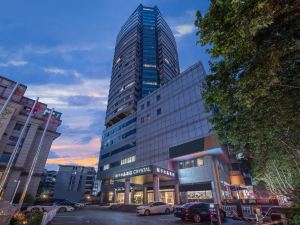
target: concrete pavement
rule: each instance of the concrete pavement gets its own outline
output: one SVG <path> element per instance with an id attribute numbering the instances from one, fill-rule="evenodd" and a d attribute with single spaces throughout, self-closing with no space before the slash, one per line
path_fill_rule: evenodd
<path id="1" fill-rule="evenodd" d="M 174 217 L 174 214 L 168 215 L 152 215 L 147 217 L 145 216 L 139 216 L 135 213 L 119 212 L 106 209 L 99 207 L 90 207 L 82 209 L 78 209 L 72 212 L 59 213 L 49 225 L 161 225 L 190 225 L 195 224 L 191 221 L 182 221 L 181 219 Z M 223 225 L 250 225 L 255 224 L 240 221 L 228 220 Z M 204 222 L 200 225 L 210 225 L 210 222 Z"/>

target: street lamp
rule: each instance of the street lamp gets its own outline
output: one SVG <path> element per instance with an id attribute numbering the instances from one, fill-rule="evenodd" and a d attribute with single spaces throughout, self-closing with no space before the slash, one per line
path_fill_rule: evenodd
<path id="1" fill-rule="evenodd" d="M 48 196 L 46 194 L 42 194 L 41 197 L 41 198 L 46 199 Z"/>

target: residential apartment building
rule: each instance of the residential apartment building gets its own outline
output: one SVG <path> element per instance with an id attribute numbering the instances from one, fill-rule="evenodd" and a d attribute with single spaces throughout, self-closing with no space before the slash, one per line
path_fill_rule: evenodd
<path id="1" fill-rule="evenodd" d="M 35 156 L 47 121 L 51 110 L 44 103 L 38 102 L 36 106 L 32 117 L 25 131 L 25 134 L 22 139 L 11 170 L 5 183 L 4 190 L 2 194 L 2 199 L 10 201 L 20 180 L 20 184 L 18 187 L 17 194 L 22 192 L 29 172 Z M 19 84 L 8 106 L 0 118 L 0 174 L 1 180 L 5 178 L 3 175 L 13 151 L 17 143 L 22 130 L 35 101 L 24 96 L 27 87 L 23 84 Z M 28 195 L 35 196 L 37 191 L 48 155 L 49 151 L 54 140 L 60 136 L 57 130 L 61 123 L 61 113 L 55 111 L 50 121 L 37 162 L 27 193 Z M 0 107 L 2 107 L 15 86 L 16 82 L 0 76 Z"/>
<path id="2" fill-rule="evenodd" d="M 55 186 L 54 191 L 54 199 L 64 199 L 70 201 L 76 202 L 82 200 L 86 196 L 93 195 L 93 188 L 96 175 L 96 170 L 92 167 L 75 166 L 69 165 L 60 165 L 59 170 L 57 174 Z"/>

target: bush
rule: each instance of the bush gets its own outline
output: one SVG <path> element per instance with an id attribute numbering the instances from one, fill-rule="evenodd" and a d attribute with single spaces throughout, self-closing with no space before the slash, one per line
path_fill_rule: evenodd
<path id="1" fill-rule="evenodd" d="M 42 221 L 43 215 L 43 213 L 42 212 L 28 213 L 26 214 L 18 212 L 13 217 L 10 223 L 10 225 L 25 225 L 23 224 L 30 225 L 40 225 Z"/>

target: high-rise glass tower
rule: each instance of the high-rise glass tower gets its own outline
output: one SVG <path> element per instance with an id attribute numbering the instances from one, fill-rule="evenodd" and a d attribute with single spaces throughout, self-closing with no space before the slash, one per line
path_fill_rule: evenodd
<path id="1" fill-rule="evenodd" d="M 117 37 L 114 57 L 108 102 L 105 125 L 109 127 L 136 111 L 137 101 L 144 97 L 166 83 L 179 74 L 179 68 L 178 57 L 175 39 L 170 28 L 165 21 L 157 7 L 147 7 L 139 5 L 122 27 Z"/>

